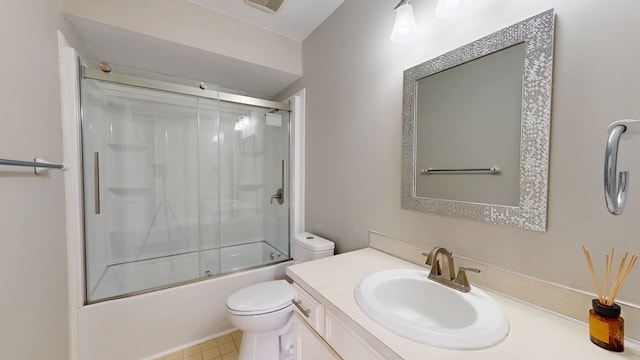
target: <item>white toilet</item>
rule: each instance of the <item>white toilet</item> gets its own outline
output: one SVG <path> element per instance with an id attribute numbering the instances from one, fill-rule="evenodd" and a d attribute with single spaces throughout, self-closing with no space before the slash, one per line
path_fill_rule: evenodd
<path id="1" fill-rule="evenodd" d="M 293 288 L 286 280 L 276 280 L 263 282 L 246 287 L 232 294 L 227 300 L 227 315 L 232 324 L 237 328 L 243 331 L 243 335 L 238 360 L 284 360 L 293 359 L 293 340 L 292 336 L 293 310 Z M 293 256 L 296 264 L 333 255 L 335 246 L 333 242 L 306 232 L 294 235 Z"/>

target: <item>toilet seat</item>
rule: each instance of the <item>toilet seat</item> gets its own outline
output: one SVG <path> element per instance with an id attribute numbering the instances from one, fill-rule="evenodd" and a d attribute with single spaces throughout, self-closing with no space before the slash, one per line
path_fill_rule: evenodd
<path id="1" fill-rule="evenodd" d="M 286 280 L 274 280 L 255 284 L 242 289 L 232 294 L 227 300 L 227 309 L 230 314 L 245 316 L 263 314 L 277 311 L 292 306 L 293 292 L 292 286 Z"/>

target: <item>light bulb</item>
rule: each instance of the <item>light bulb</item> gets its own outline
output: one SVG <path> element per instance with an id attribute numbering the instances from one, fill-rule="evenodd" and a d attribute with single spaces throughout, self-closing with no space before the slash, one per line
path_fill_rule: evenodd
<path id="1" fill-rule="evenodd" d="M 391 41 L 398 43 L 409 42 L 415 37 L 416 23 L 413 13 L 412 5 L 408 3 L 404 3 L 395 9 L 396 15 L 395 21 L 391 36 Z"/>

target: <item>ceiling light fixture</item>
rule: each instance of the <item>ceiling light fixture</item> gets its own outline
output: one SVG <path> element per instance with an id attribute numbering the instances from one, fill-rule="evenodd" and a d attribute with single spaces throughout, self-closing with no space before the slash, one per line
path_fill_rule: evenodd
<path id="1" fill-rule="evenodd" d="M 415 36 L 416 30 L 416 23 L 413 12 L 413 8 L 409 1 L 410 0 L 401 0 L 394 9 L 396 15 L 391 37 L 392 42 L 402 43 L 411 41 Z"/>

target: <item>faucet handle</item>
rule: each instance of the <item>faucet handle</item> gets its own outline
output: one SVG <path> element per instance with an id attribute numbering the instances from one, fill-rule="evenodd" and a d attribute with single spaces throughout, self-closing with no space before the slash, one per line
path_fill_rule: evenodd
<path id="1" fill-rule="evenodd" d="M 433 275 L 438 276 L 442 275 L 442 270 L 440 266 L 440 262 L 436 259 L 435 260 L 433 254 L 422 253 L 422 257 L 423 256 L 427 257 L 425 264 L 431 266 L 431 269 L 430 274 Z"/>
<path id="2" fill-rule="evenodd" d="M 458 273 L 455 279 L 455 283 L 456 283 L 462 286 L 462 292 L 466 292 L 470 291 L 471 288 L 470 284 L 466 275 L 466 271 L 471 271 L 476 273 L 480 273 L 482 271 L 481 270 L 474 268 L 459 267 Z"/>
<path id="3" fill-rule="evenodd" d="M 431 274 L 434 275 L 441 275 L 442 273 L 440 265 L 438 260 L 433 256 L 433 252 L 429 254 L 425 253 L 422 253 L 422 257 L 423 256 L 427 257 L 425 264 L 431 266 Z"/>

